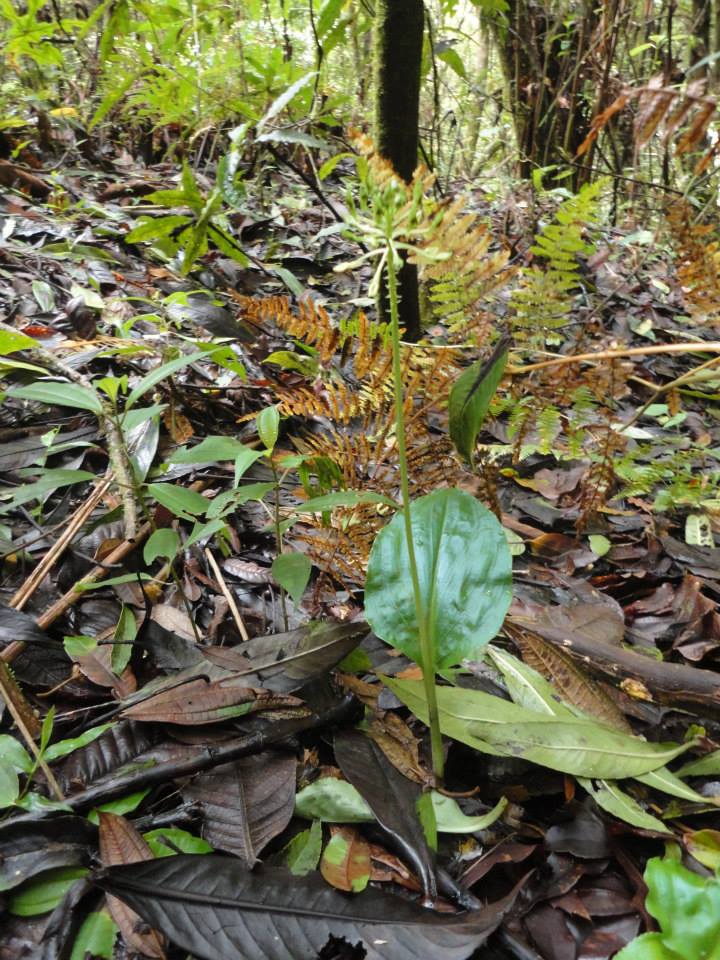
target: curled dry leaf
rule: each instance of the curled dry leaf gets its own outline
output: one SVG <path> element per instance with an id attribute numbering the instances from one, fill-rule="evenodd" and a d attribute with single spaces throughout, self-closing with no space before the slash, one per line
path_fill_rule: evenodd
<path id="1" fill-rule="evenodd" d="M 125 709 L 121 715 L 126 719 L 172 723 L 180 725 L 198 725 L 214 723 L 255 712 L 267 710 L 301 711 L 300 715 L 308 715 L 303 702 L 296 697 L 278 694 L 245 686 L 241 678 L 233 678 L 209 681 L 204 678 L 197 678 L 181 685 L 175 685 Z"/>
<path id="2" fill-rule="evenodd" d="M 104 866 L 112 866 L 122 864 L 130 864 L 153 859 L 152 851 L 141 835 L 124 817 L 109 812 L 99 812 L 99 830 L 100 858 Z M 120 930 L 126 943 L 132 949 L 150 958 L 165 958 L 163 939 L 155 930 L 149 928 L 137 913 L 120 900 L 107 893 L 106 899 L 109 912 Z"/>

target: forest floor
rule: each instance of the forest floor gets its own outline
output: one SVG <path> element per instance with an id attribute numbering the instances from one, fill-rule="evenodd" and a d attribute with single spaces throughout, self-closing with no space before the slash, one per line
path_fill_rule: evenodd
<path id="1" fill-rule="evenodd" d="M 308 299 L 336 318 L 367 307 L 369 268 L 334 272 L 358 253 L 334 228 L 344 212 L 342 191 L 331 177 L 317 196 L 288 168 L 269 170 L 264 188 L 228 225 L 250 262 L 243 266 L 214 247 L 185 278 L 150 247 L 122 239 L 157 208 L 143 199 L 150 190 L 177 189 L 179 170 L 170 163 L 142 169 L 121 155 L 112 172 L 69 166 L 0 198 L 0 317 L 97 389 L 146 391 L 127 432 L 136 475 L 151 494 L 129 541 L 122 496 L 110 482 L 106 440 L 94 409 L 67 398 L 21 399 L 13 391 L 42 377 L 45 354 L 13 347 L 2 360 L 7 389 L 0 417 L 2 493 L 0 642 L 13 673 L 1 680 L 8 708 L 0 741 L 0 885 L 4 898 L 0 959 L 143 955 L 354 958 L 362 939 L 370 957 L 479 956 L 488 960 L 605 960 L 655 923 L 645 909 L 644 865 L 671 841 L 702 875 L 719 865 L 720 743 L 720 553 L 713 541 L 720 424 L 712 380 L 653 394 L 708 358 L 684 353 L 640 356 L 609 389 L 614 422 L 638 417 L 629 436 L 646 451 L 597 511 L 587 512 L 589 458 L 556 458 L 538 423 L 529 425 L 520 461 L 505 412 L 488 420 L 480 440 L 497 458 L 491 499 L 514 546 L 513 603 L 493 656 L 446 675 L 447 682 L 547 715 L 571 707 L 594 719 L 594 739 L 586 743 L 567 712 L 566 750 L 578 753 L 576 768 L 557 759 L 562 743 L 535 742 L 526 717 L 497 749 L 483 752 L 449 737 L 445 794 L 434 793 L 439 848 L 432 852 L 414 811 L 430 781 L 426 729 L 398 695 L 421 676 L 417 667 L 372 635 L 363 620 L 363 545 L 372 535 L 332 540 L 320 518 L 292 512 L 312 493 L 296 469 L 309 450 L 330 460 L 339 435 L 324 405 L 330 377 L 352 397 L 359 384 L 347 375 L 344 351 L 325 364 L 274 319 L 287 317 L 272 298 Z M 600 230 L 573 316 L 553 350 L 576 351 L 578 325 L 598 333 L 582 349 L 657 346 L 713 337 L 707 328 L 690 327 L 671 252 L 647 229 Z M 428 419 L 438 462 L 425 450 L 415 463 L 430 487 L 446 482 L 483 494 L 488 487 L 447 453 L 442 409 Z M 537 212 L 518 198 L 510 204 L 479 204 L 517 263 L 528 262 Z M 272 573 L 279 521 L 286 551 L 313 559 L 313 577 L 285 595 Z M 629 754 L 642 737 L 664 751 L 674 773 L 645 774 Z M 257 413 L 276 404 L 283 415 L 271 459 L 258 440 Z M 481 702 L 448 699 L 449 727 L 463 715 Z M 43 746 L 37 759 L 12 723 L 19 719 Z M 419 920 L 421 899 L 436 907 Z M 378 506 L 361 504 L 359 523 Z M 353 730 L 364 715 L 368 737 Z M 429 333 L 442 344 L 442 324 Z M 186 453 L 204 440 L 203 455 Z"/>

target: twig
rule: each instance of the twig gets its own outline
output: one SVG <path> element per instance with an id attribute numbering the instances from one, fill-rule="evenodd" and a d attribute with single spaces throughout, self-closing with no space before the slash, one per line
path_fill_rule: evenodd
<path id="1" fill-rule="evenodd" d="M 62 534 L 48 551 L 30 576 L 12 597 L 8 606 L 21 611 L 44 578 L 71 542 L 77 531 L 81 528 L 110 487 L 112 480 L 108 477 L 98 483 L 95 489 L 87 500 L 76 512 Z"/>
<path id="2" fill-rule="evenodd" d="M 37 626 L 41 629 L 45 630 L 82 596 L 81 586 L 96 582 L 106 573 L 107 567 L 120 562 L 148 537 L 152 530 L 151 523 L 146 523 L 138 530 L 134 539 L 123 541 L 104 559 L 103 563 L 95 566 L 37 619 Z M 0 652 L 0 657 L 8 663 L 12 662 L 22 651 L 26 645 L 24 641 L 14 641 Z"/>
<path id="3" fill-rule="evenodd" d="M 720 341 L 694 341 L 684 343 L 660 345 L 621 349 L 614 349 L 568 356 L 559 356 L 548 360 L 526 365 L 518 364 L 508 364 L 506 370 L 510 375 L 522 374 L 551 367 L 586 362 L 596 362 L 600 360 L 659 354 L 703 352 L 720 353 Z"/>
<path id="4" fill-rule="evenodd" d="M 228 603 L 233 619 L 244 642 L 248 642 L 250 638 L 234 597 L 230 591 L 218 565 L 210 549 L 205 547 L 205 554 L 216 578 L 221 591 Z"/>
<path id="5" fill-rule="evenodd" d="M 0 693 L 23 739 L 35 758 L 37 764 L 43 771 L 53 792 L 58 800 L 63 801 L 65 798 L 53 774 L 42 757 L 34 738 L 39 732 L 37 720 L 12 674 L 6 662 L 0 659 Z"/>
<path id="6" fill-rule="evenodd" d="M 664 394 L 693 380 L 698 373 L 720 363 L 720 357 L 713 357 L 684 374 L 662 385 L 655 388 L 653 394 L 643 405 L 638 408 L 630 419 L 621 426 L 623 431 L 638 421 L 648 408 L 660 398 Z"/>

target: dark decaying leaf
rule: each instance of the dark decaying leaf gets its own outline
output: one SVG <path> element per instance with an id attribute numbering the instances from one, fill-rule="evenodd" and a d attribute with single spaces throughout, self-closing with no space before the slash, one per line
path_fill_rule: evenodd
<path id="1" fill-rule="evenodd" d="M 370 888 L 352 899 L 328 886 L 318 874 L 296 879 L 284 869 L 262 867 L 249 872 L 238 860 L 214 855 L 181 855 L 103 870 L 95 879 L 101 888 L 122 899 L 151 925 L 165 933 L 178 947 L 206 960 L 313 960 L 330 936 L 343 937 L 351 944 L 362 940 L 368 960 L 411 960 L 440 957 L 444 960 L 465 960 L 487 939 L 513 904 L 518 888 L 501 900 L 480 910 L 457 915 L 437 914 L 403 899 Z"/>
<path id="2" fill-rule="evenodd" d="M 152 860 L 153 854 L 148 844 L 133 826 L 124 817 L 108 812 L 99 812 L 99 823 L 100 858 L 104 866 L 135 863 Z M 148 929 L 140 917 L 122 900 L 107 894 L 107 905 L 110 913 L 121 932 L 127 946 L 144 956 L 162 959 L 165 955 L 162 939 L 155 930 Z"/>
<path id="3" fill-rule="evenodd" d="M 18 822 L 10 821 L 0 826 L 0 892 L 11 890 L 40 873 L 53 868 L 85 865 L 90 855 L 90 844 L 94 842 L 95 829 L 88 821 L 81 817 L 62 815 L 32 822 Z"/>
<path id="4" fill-rule="evenodd" d="M 369 631 L 368 625 L 364 622 L 345 624 L 319 621 L 306 624 L 291 632 L 254 638 L 242 646 L 242 651 L 226 651 L 222 648 L 210 648 L 204 651 L 205 656 L 214 663 L 231 670 L 247 670 L 246 682 L 279 693 L 289 693 L 298 689 L 316 677 L 329 671 L 355 648 Z M 242 661 L 235 663 L 234 657 L 242 656 Z"/>
<path id="5" fill-rule="evenodd" d="M 160 729 L 130 721 L 121 721 L 114 724 L 94 741 L 76 750 L 59 763 L 53 765 L 53 771 L 64 794 L 70 794 L 113 773 L 148 750 L 159 742 L 163 735 Z"/>
<path id="6" fill-rule="evenodd" d="M 365 889 L 370 879 L 371 869 L 371 855 L 370 846 L 355 827 L 331 826 L 331 837 L 324 850 L 320 864 L 320 871 L 324 879 L 335 888 L 343 891 L 357 893 Z"/>
<path id="7" fill-rule="evenodd" d="M 121 715 L 126 719 L 171 723 L 181 725 L 199 725 L 213 723 L 263 710 L 303 708 L 303 702 L 297 698 L 285 695 L 276 695 L 266 690 L 260 690 L 247 686 L 245 679 L 232 677 L 210 681 L 202 677 L 183 683 L 171 682 L 167 688 L 126 708 Z"/>
<path id="8" fill-rule="evenodd" d="M 434 897 L 436 889 L 434 860 L 418 816 L 416 805 L 422 791 L 419 785 L 403 776 L 387 759 L 378 745 L 358 729 L 337 732 L 334 742 L 335 757 L 345 777 L 363 796 L 378 822 L 389 836 L 395 850 L 417 873 L 427 897 Z"/>
<path id="9" fill-rule="evenodd" d="M 244 758 L 222 765 L 193 779 L 181 792 L 186 800 L 199 803 L 203 824 L 203 835 L 213 847 L 238 856 L 249 866 L 253 866 L 267 843 L 285 829 L 293 814 L 295 790 L 295 756 L 288 754 L 266 752 L 261 755 Z"/>

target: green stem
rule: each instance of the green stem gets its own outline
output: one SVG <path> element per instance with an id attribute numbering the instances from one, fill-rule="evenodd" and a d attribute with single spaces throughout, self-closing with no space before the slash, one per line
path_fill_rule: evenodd
<path id="1" fill-rule="evenodd" d="M 444 760 L 435 682 L 433 637 L 430 630 L 423 601 L 417 565 L 412 527 L 404 416 L 404 392 L 401 361 L 397 281 L 394 258 L 394 250 L 389 249 L 387 264 L 388 292 L 391 326 L 396 425 L 396 438 L 400 468 L 401 488 L 405 533 L 414 598 L 424 685 L 428 708 L 428 717 L 431 741 L 432 769 L 438 784 L 442 782 L 444 775 Z"/>
<path id="2" fill-rule="evenodd" d="M 273 517 L 276 541 L 276 545 L 277 555 L 280 556 L 283 551 L 283 542 L 281 528 L 280 505 L 280 482 L 275 464 L 270 454 L 269 459 L 275 486 L 275 496 L 274 513 Z M 283 618 L 284 630 L 287 632 L 289 628 L 286 594 L 284 588 L 280 586 L 281 605 Z"/>

